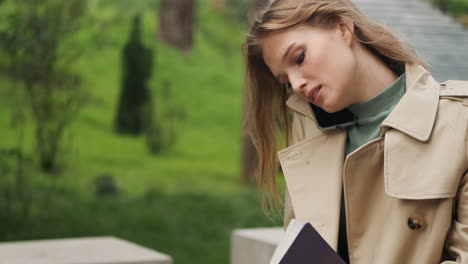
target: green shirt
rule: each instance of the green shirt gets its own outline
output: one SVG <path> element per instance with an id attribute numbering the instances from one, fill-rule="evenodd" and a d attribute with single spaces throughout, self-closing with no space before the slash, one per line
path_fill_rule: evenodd
<path id="1" fill-rule="evenodd" d="M 384 90 L 374 97 L 366 101 L 351 105 L 347 108 L 356 116 L 356 124 L 348 128 L 348 134 L 345 149 L 345 157 L 361 146 L 379 137 L 380 133 L 380 126 L 385 118 L 387 117 L 406 92 L 406 77 L 404 72 L 397 80 Z M 345 213 L 344 194 L 342 193 L 339 228 L 338 247 L 338 252 L 345 262 L 349 264 L 349 258 L 346 234 L 346 224 Z"/>
<path id="2" fill-rule="evenodd" d="M 361 146 L 379 137 L 380 133 L 380 126 L 385 118 L 387 117 L 406 92 L 406 75 L 402 74 L 395 82 L 374 97 L 366 101 L 351 105 L 347 108 L 356 116 L 356 124 L 348 129 L 348 135 L 346 143 L 346 148 L 345 150 L 346 156 Z"/>

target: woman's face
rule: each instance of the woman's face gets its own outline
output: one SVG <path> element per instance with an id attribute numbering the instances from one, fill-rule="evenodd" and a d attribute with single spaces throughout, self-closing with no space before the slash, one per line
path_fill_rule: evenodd
<path id="1" fill-rule="evenodd" d="M 356 68 L 356 60 L 351 47 L 353 39 L 353 35 L 343 22 L 332 29 L 325 29 L 304 25 L 281 31 L 271 33 L 262 38 L 262 55 L 267 66 L 280 83 L 284 85 L 290 85 L 295 93 L 326 111 L 330 113 L 340 111 L 353 103 L 352 89 Z"/>

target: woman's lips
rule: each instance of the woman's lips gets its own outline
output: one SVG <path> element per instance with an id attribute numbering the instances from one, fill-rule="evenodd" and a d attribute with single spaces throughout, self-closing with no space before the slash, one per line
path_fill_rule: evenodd
<path id="1" fill-rule="evenodd" d="M 306 96 L 308 100 L 315 104 L 318 102 L 319 96 L 320 91 L 322 87 L 322 85 L 318 85 L 309 90 Z"/>

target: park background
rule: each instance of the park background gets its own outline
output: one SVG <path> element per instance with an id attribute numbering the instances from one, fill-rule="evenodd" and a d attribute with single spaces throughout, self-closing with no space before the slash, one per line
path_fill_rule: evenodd
<path id="1" fill-rule="evenodd" d="M 244 74 L 241 47 L 247 28 L 247 14 L 256 8 L 258 1 L 248 0 L 40 0 L 0 0 L 0 242 L 43 239 L 98 236 L 116 236 L 171 255 L 176 263 L 228 263 L 231 231 L 237 228 L 279 226 L 282 220 L 280 215 L 265 215 L 260 204 L 260 195 L 254 183 L 243 171 L 243 136 L 242 129 Z M 467 22 L 468 0 L 430 0 L 433 4 L 462 22 Z M 178 26 L 171 17 L 162 18 L 162 14 L 172 14 L 171 10 L 182 10 L 181 34 L 171 35 Z M 279 175 L 280 188 L 284 183 Z"/>

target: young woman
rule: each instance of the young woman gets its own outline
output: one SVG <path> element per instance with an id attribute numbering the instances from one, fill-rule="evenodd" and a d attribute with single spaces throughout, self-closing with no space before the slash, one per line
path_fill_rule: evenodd
<path id="1" fill-rule="evenodd" d="M 270 195 L 269 204 L 277 205 L 276 174 L 278 155 L 286 183 L 284 206 L 284 226 L 293 218 L 311 223 L 344 260 L 353 264 L 454 263 L 468 263 L 468 82 L 450 81 L 439 85 L 428 72 L 428 67 L 415 53 L 384 26 L 370 19 L 349 0 L 277 0 L 260 12 L 253 21 L 244 46 L 244 54 L 246 61 L 248 120 L 251 136 L 259 156 L 258 181 L 261 191 Z M 278 133 L 284 130 L 288 147 L 277 153 Z"/>

